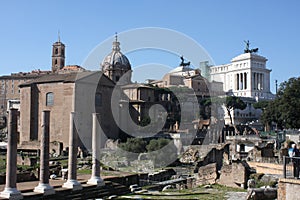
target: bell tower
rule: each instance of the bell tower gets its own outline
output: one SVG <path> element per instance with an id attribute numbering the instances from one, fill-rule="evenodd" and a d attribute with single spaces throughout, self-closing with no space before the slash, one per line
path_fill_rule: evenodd
<path id="1" fill-rule="evenodd" d="M 52 72 L 57 72 L 65 66 L 65 46 L 60 40 L 60 35 L 58 35 L 58 41 L 53 44 L 52 51 Z"/>

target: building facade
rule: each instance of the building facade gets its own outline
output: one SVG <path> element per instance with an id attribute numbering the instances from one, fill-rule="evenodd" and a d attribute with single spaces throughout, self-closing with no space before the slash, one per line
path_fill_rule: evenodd
<path id="1" fill-rule="evenodd" d="M 270 90 L 270 74 L 271 70 L 267 68 L 267 60 L 266 58 L 255 53 L 244 53 L 232 59 L 231 63 L 223 65 L 213 66 L 210 67 L 210 76 L 212 81 L 219 81 L 223 82 L 223 89 L 228 95 L 232 95 L 242 97 L 248 97 L 256 99 L 273 99 L 274 97 Z"/>
<path id="2" fill-rule="evenodd" d="M 0 76 L 0 116 L 2 117 L 6 117 L 6 114 L 11 105 L 10 102 L 16 102 L 20 101 L 20 90 L 19 85 L 23 83 L 37 78 L 43 75 L 50 73 L 50 71 L 44 71 L 36 70 L 31 72 L 25 73 L 21 72 L 17 73 L 13 73 L 9 75 Z"/>
<path id="3" fill-rule="evenodd" d="M 6 118 L 6 114 L 11 105 L 16 105 L 18 101 L 20 104 L 20 90 L 19 85 L 24 83 L 28 81 L 31 81 L 45 75 L 56 73 L 69 73 L 74 72 L 85 71 L 85 69 L 77 65 L 71 65 L 65 66 L 65 45 L 58 38 L 58 41 L 52 44 L 52 64 L 51 71 L 43 70 L 45 71 L 39 70 L 34 70 L 30 72 L 24 72 L 14 73 L 7 75 L 0 76 L 0 118 Z"/>
<path id="4" fill-rule="evenodd" d="M 92 113 L 100 113 L 99 120 L 103 132 L 105 136 L 102 141 L 108 138 L 113 139 L 118 139 L 118 128 L 114 122 L 111 110 L 111 94 L 114 87 L 114 83 L 99 71 L 93 72 L 83 72 L 63 74 L 50 74 L 20 85 L 21 94 L 20 103 L 21 101 L 20 112 L 20 147 L 25 149 L 37 146 L 33 143 L 38 143 L 41 138 L 41 125 L 42 121 L 41 116 L 43 110 L 50 110 L 50 142 L 59 142 L 63 144 L 63 149 L 69 146 L 69 135 L 70 113 L 75 111 L 76 119 L 75 125 L 81 142 L 80 147 L 91 148 L 92 120 Z"/>

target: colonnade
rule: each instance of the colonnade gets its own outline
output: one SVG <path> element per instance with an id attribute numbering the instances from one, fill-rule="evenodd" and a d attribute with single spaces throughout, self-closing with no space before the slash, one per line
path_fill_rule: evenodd
<path id="1" fill-rule="evenodd" d="M 6 170 L 6 183 L 4 191 L 0 192 L 0 197 L 10 199 L 23 199 L 21 192 L 16 188 L 17 178 L 17 124 L 18 110 L 13 108 L 9 110 L 8 127 L 7 159 Z M 40 180 L 38 186 L 34 187 L 34 192 L 41 193 L 46 196 L 47 195 L 55 194 L 55 191 L 49 183 L 49 141 L 50 135 L 49 131 L 50 119 L 50 111 L 45 110 L 42 114 L 42 129 L 40 145 L 41 150 L 40 161 Z M 68 170 L 68 179 L 63 185 L 64 188 L 69 188 L 73 190 L 82 190 L 82 185 L 77 180 L 77 162 L 78 140 L 78 134 L 74 122 L 76 114 L 75 112 L 71 112 L 70 117 L 69 147 Z M 91 177 L 88 181 L 87 184 L 99 186 L 103 186 L 104 182 L 100 176 L 100 140 L 100 126 L 98 122 L 99 114 L 93 112 L 92 147 L 92 173 Z"/>
<path id="2" fill-rule="evenodd" d="M 253 72 L 252 79 L 253 87 L 251 87 L 255 90 L 263 90 L 264 86 L 264 74 L 262 73 Z"/>
<path id="3" fill-rule="evenodd" d="M 238 90 L 243 90 L 250 89 L 250 88 L 249 87 L 250 82 L 249 78 L 249 74 L 245 72 L 243 73 L 239 73 L 235 74 L 235 89 Z M 263 73 L 253 72 L 252 75 L 252 81 L 251 79 L 252 86 L 251 90 L 252 89 L 255 90 L 263 90 L 264 86 L 264 82 L 265 78 Z"/>
<path id="4" fill-rule="evenodd" d="M 248 85 L 247 84 L 248 78 L 248 74 L 246 73 L 240 73 L 236 74 L 236 90 L 243 90 L 247 89 Z"/>

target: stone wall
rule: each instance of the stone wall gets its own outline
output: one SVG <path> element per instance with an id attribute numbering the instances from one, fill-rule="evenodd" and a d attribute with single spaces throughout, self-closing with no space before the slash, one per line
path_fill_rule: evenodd
<path id="1" fill-rule="evenodd" d="M 203 166 L 199 168 L 196 180 L 196 185 L 212 184 L 216 183 L 217 175 L 217 164 L 215 163 L 211 163 L 213 164 L 210 164 Z"/>
<path id="2" fill-rule="evenodd" d="M 271 174 L 277 174 L 282 175 L 283 173 L 283 165 L 281 164 L 268 163 L 254 162 L 248 162 L 249 166 L 256 169 L 256 173 Z"/>
<path id="3" fill-rule="evenodd" d="M 38 160 L 37 159 L 36 157 L 32 157 L 22 156 L 18 154 L 17 157 L 17 165 L 23 165 L 30 166 L 34 166 L 36 165 Z"/>
<path id="4" fill-rule="evenodd" d="M 67 83 L 63 84 L 59 83 L 49 83 L 47 84 L 38 84 L 33 87 L 27 87 L 21 88 L 21 104 L 20 108 L 21 118 L 21 133 L 20 142 L 28 141 L 33 140 L 40 140 L 41 126 L 39 126 L 42 110 L 51 110 L 50 119 L 50 141 L 59 141 L 64 143 L 64 146 L 68 146 L 69 119 L 70 111 L 72 111 L 72 103 L 73 99 L 74 83 Z M 46 94 L 51 91 L 54 95 L 54 106 L 46 106 Z M 36 102 L 39 102 L 36 106 Z"/>
<path id="5" fill-rule="evenodd" d="M 119 177 L 113 177 L 105 178 L 105 181 L 109 181 L 123 185 L 127 186 L 128 188 L 131 185 L 140 183 L 139 182 L 139 176 L 136 174 L 132 174 L 134 175 L 130 175 Z"/>
<path id="6" fill-rule="evenodd" d="M 220 173 L 220 178 L 218 181 L 219 184 L 228 186 L 233 187 L 239 187 L 246 188 L 248 179 L 250 174 L 250 168 L 246 162 L 244 161 L 236 161 L 231 164 L 227 164 L 223 165 L 221 170 Z"/>
<path id="7" fill-rule="evenodd" d="M 278 186 L 278 190 L 277 195 L 278 193 L 277 199 L 280 200 L 288 200 L 292 199 L 294 200 L 299 199 L 300 184 L 300 180 L 289 179 L 285 179 L 281 178 L 283 179 L 279 179 Z"/>
<path id="8" fill-rule="evenodd" d="M 36 181 L 37 179 L 37 178 L 34 174 L 33 172 L 24 172 L 20 173 L 17 173 L 17 182 L 23 182 L 32 181 Z M 6 175 L 0 175 L 0 184 L 5 184 L 6 180 Z"/>

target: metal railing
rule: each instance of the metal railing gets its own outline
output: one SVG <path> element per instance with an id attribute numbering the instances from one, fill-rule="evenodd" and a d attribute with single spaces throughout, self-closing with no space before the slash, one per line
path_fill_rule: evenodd
<path id="1" fill-rule="evenodd" d="M 283 177 L 286 178 L 292 178 L 299 179 L 300 165 L 300 157 L 292 157 L 292 158 L 287 156 L 283 156 Z"/>

